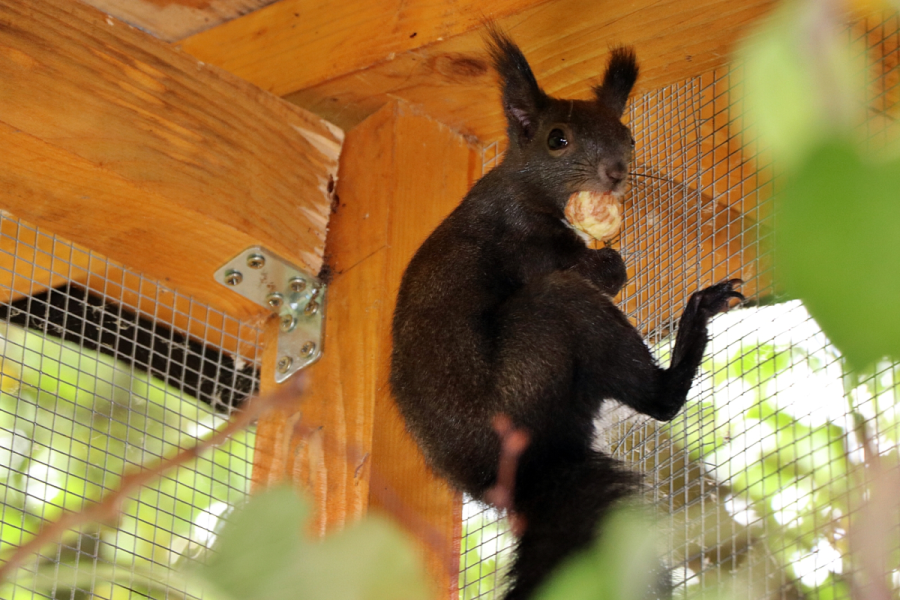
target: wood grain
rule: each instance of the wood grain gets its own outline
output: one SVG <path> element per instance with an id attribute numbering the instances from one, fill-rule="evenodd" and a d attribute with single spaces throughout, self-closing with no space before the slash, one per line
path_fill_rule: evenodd
<path id="1" fill-rule="evenodd" d="M 328 255 L 336 274 L 328 290 L 324 358 L 308 369 L 309 391 L 294 409 L 266 416 L 259 421 L 253 477 L 258 487 L 286 480 L 312 493 L 318 511 L 312 530 L 318 534 L 339 529 L 361 516 L 369 507 L 390 513 L 419 540 L 422 554 L 438 586 L 440 598 L 456 597 L 458 581 L 461 503 L 459 496 L 431 472 L 408 433 L 389 393 L 390 326 L 396 294 L 404 268 L 419 244 L 462 198 L 472 181 L 475 153 L 461 137 L 432 120 L 413 114 L 408 107 L 393 102 L 349 132 L 342 157 L 339 202 L 329 234 Z M 274 387 L 270 374 L 277 357 L 269 349 L 264 357 L 263 391 Z"/>
<path id="2" fill-rule="evenodd" d="M 0 4 L 0 139 L 0 144 L 17 151 L 0 153 L 0 208 L 148 275 L 223 312 L 248 319 L 261 311 L 235 294 L 227 294 L 212 278 L 215 269 L 251 244 L 261 244 L 315 274 L 321 265 L 333 183 L 343 134 L 336 128 L 218 69 L 207 66 L 86 6 L 57 0 L 34 3 L 20 0 Z"/>
<path id="3" fill-rule="evenodd" d="M 338 194 L 341 204 L 332 219 L 328 243 L 329 263 L 336 271 L 327 291 L 325 334 L 322 358 L 302 372 L 309 380 L 309 392 L 293 410 L 272 413 L 259 420 L 253 474 L 256 486 L 267 486 L 285 480 L 312 492 L 317 510 L 314 531 L 321 533 L 338 528 L 365 513 L 368 504 L 373 418 L 377 369 L 382 349 L 379 331 L 384 301 L 384 271 L 392 182 L 393 111 L 385 111 L 349 132 L 342 157 Z M 263 392 L 276 388 L 273 375 L 276 362 L 277 327 L 270 325 L 264 357 Z M 321 431 L 310 439 L 310 431 Z"/>
<path id="4" fill-rule="evenodd" d="M 336 277 L 329 287 L 326 303 L 325 339 L 322 358 L 302 372 L 308 379 L 308 391 L 293 410 L 274 412 L 261 418 L 258 426 L 253 473 L 254 485 L 265 487 L 283 481 L 288 481 L 311 494 L 317 510 L 311 530 L 318 535 L 341 529 L 364 515 L 368 507 L 376 369 L 382 351 L 377 333 L 380 312 L 383 308 L 384 249 L 351 270 Z M 266 350 L 263 357 L 262 392 L 274 390 L 274 366 L 276 362 L 277 328 L 275 323 L 267 334 Z"/>
<path id="5" fill-rule="evenodd" d="M 402 274 L 414 253 L 429 234 L 459 203 L 474 181 L 477 154 L 462 137 L 432 119 L 419 115 L 404 103 L 395 103 L 387 107 L 395 109 L 396 119 L 392 153 L 395 184 L 392 192 L 388 234 L 389 250 L 384 288 L 387 299 L 380 330 L 383 348 L 390 348 L 390 324 Z M 419 449 L 406 430 L 388 386 L 388 357 L 386 353 L 380 360 L 376 401 L 372 456 L 373 468 L 380 475 L 377 482 L 373 480 L 371 498 L 374 506 L 389 508 L 388 500 L 400 502 L 412 517 L 405 524 L 419 540 L 429 540 L 428 557 L 432 572 L 441 583 L 442 597 L 457 598 L 461 527 L 461 498 L 427 467 Z"/>
<path id="6" fill-rule="evenodd" d="M 151 34 L 164 41 L 178 40 L 241 16 L 268 4 L 276 0 L 83 0 L 88 4 L 114 17 Z"/>
<path id="7" fill-rule="evenodd" d="M 523 50 L 544 90 L 560 97 L 587 98 L 602 74 L 609 49 L 614 44 L 634 45 L 642 68 L 637 91 L 656 89 L 723 65 L 733 45 L 751 24 L 770 9 L 773 0 L 743 0 L 737 3 L 724 0 L 639 0 L 628 2 L 573 0 L 553 0 L 496 20 L 499 25 L 510 33 Z M 395 56 L 393 60 L 375 64 L 364 70 L 347 74 L 337 70 L 330 81 L 295 91 L 284 97 L 347 128 L 373 112 L 391 98 L 402 98 L 453 129 L 486 142 L 502 138 L 504 126 L 496 84 L 484 49 L 483 30 L 475 30 Z"/>
<path id="8" fill-rule="evenodd" d="M 89 278 L 91 258 L 89 250 L 59 239 L 29 224 L 5 214 L 0 219 L 0 304 L 6 304 L 27 296 L 40 294 L 48 289 L 70 282 L 82 283 Z"/>
<path id="9" fill-rule="evenodd" d="M 496 0 L 488 6 L 476 0 L 350 0 L 335 3 L 324 0 L 282 0 L 263 9 L 182 40 L 179 46 L 199 59 L 223 68 L 279 96 L 316 85 L 340 76 L 394 60 L 395 56 L 481 27 L 486 18 L 496 19 L 543 3 L 548 0 Z"/>

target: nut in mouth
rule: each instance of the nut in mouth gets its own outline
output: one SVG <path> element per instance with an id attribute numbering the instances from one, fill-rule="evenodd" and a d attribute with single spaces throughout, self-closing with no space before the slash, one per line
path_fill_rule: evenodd
<path id="1" fill-rule="evenodd" d="M 600 193 L 591 191 L 580 191 L 570 195 L 564 211 L 565 217 L 569 224 L 577 231 L 599 241 L 609 240 L 617 234 L 622 224 L 622 212 L 621 193 L 611 192 Z"/>

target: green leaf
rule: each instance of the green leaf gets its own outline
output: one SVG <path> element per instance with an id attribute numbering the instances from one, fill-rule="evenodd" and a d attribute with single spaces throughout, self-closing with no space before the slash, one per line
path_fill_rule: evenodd
<path id="1" fill-rule="evenodd" d="M 647 574 L 657 572 L 661 568 L 657 554 L 656 541 L 657 534 L 653 527 L 648 527 L 648 518 L 634 508 L 626 507 L 611 514 L 600 526 L 600 534 L 592 547 L 565 562 L 552 578 L 538 590 L 535 600 L 638 600 L 649 597 L 655 580 Z"/>
<path id="2" fill-rule="evenodd" d="M 300 534 L 302 525 L 309 511 L 307 506 L 290 488 L 278 488 L 252 497 L 242 510 L 236 512 L 227 527 L 223 529 L 217 548 L 218 552 L 208 565 L 200 568 L 199 574 L 230 597 L 243 599 L 264 598 L 260 593 L 279 572 L 289 570 L 296 558 L 301 546 Z"/>
<path id="3" fill-rule="evenodd" d="M 379 516 L 370 516 L 346 531 L 327 537 L 321 544 L 303 543 L 298 565 L 291 571 L 283 574 L 280 584 L 272 587 L 276 594 L 267 597 L 288 597 L 292 592 L 297 600 L 331 600 L 338 598 L 352 600 L 421 600 L 430 596 L 422 565 L 409 540 L 393 523 Z"/>
<path id="4" fill-rule="evenodd" d="M 292 600 L 419 600 L 429 595 L 422 566 L 408 539 L 392 524 L 384 519 L 372 517 L 340 533 L 331 535 L 323 541 L 306 540 L 300 533 L 309 510 L 290 488 L 278 488 L 253 496 L 244 508 L 236 513 L 223 529 L 214 555 L 209 564 L 198 569 L 197 574 L 218 592 L 217 597 L 245 600 L 288 598 Z"/>
<path id="5" fill-rule="evenodd" d="M 900 161 L 878 164 L 864 161 L 849 142 L 834 139 L 818 148 L 777 199 L 778 250 L 776 272 L 785 288 L 801 299 L 829 338 L 855 369 L 863 369 L 885 356 L 900 358 L 900 312 L 895 309 L 900 293 L 900 246 Z"/>
<path id="6" fill-rule="evenodd" d="M 773 13 L 744 43 L 737 53 L 735 64 L 744 66 L 744 101 L 748 120 L 758 135 L 763 147 L 771 150 L 776 160 L 783 165 L 792 166 L 803 160 L 809 149 L 835 131 L 848 131 L 858 119 L 863 102 L 864 66 L 859 59 L 861 53 L 853 49 L 847 37 L 829 11 L 833 10 L 830 4 L 813 0 L 795 0 L 780 3 Z"/>
<path id="7" fill-rule="evenodd" d="M 810 600 L 845 600 L 853 597 L 850 587 L 844 579 L 837 579 L 833 574 L 831 574 L 820 584 L 814 587 L 806 587 L 804 597 Z M 846 565 L 844 569 L 849 569 Z"/>

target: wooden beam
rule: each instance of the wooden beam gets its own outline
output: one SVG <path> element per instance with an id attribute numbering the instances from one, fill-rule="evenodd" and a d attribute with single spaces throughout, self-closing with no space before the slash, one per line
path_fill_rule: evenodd
<path id="1" fill-rule="evenodd" d="M 310 392 L 294 409 L 268 415 L 259 422 L 254 463 L 254 480 L 258 486 L 285 480 L 312 491 L 319 514 L 313 528 L 318 534 L 338 528 L 362 514 L 370 506 L 393 514 L 420 542 L 421 552 L 439 588 L 438 598 L 457 598 L 461 505 L 459 496 L 430 471 L 403 423 L 388 390 L 391 318 L 401 275 L 413 253 L 434 227 L 458 204 L 472 182 L 476 155 L 463 138 L 432 120 L 416 115 L 403 104 L 391 103 L 349 132 L 341 164 L 340 201 L 329 235 L 329 256 L 336 273 L 329 289 L 324 357 L 309 369 Z M 264 357 L 264 365 L 273 366 L 276 357 L 272 353 Z M 264 390 L 276 385 L 264 377 Z"/>
<path id="2" fill-rule="evenodd" d="M 637 92 L 659 88 L 721 66 L 747 27 L 770 9 L 773 0 L 637 0 L 630 2 L 579 0 L 553 0 L 498 19 L 497 24 L 509 32 L 523 49 L 545 91 L 562 97 L 587 98 L 603 73 L 609 47 L 617 43 L 634 45 L 642 68 Z M 347 129 L 383 105 L 389 98 L 400 98 L 419 106 L 420 110 L 463 134 L 488 142 L 503 138 L 504 125 L 495 78 L 484 50 L 483 33 L 479 28 L 399 55 L 391 60 L 372 64 L 368 69 L 348 73 L 337 65 L 330 80 L 286 94 L 297 82 L 268 80 L 264 83 L 279 94 Z"/>
<path id="3" fill-rule="evenodd" d="M 114 17 L 149 33 L 162 40 L 169 42 L 179 40 L 256 10 L 276 0 L 87 0 L 83 0 L 88 4 Z"/>
<path id="4" fill-rule="evenodd" d="M 328 237 L 329 263 L 335 271 L 327 292 L 324 350 L 322 358 L 302 372 L 309 380 L 309 393 L 293 408 L 261 417 L 257 430 L 253 475 L 254 485 L 263 487 L 287 480 L 301 488 L 312 491 L 317 511 L 313 530 L 318 533 L 342 527 L 365 512 L 368 506 L 374 408 L 382 339 L 379 334 L 384 306 L 384 275 L 391 182 L 392 124 L 393 111 L 385 110 L 349 132 L 342 155 L 338 191 L 341 202 L 332 219 Z M 264 371 L 275 372 L 277 324 L 270 324 L 263 361 Z M 264 376 L 261 386 L 264 393 L 277 387 L 272 376 Z"/>
<path id="5" fill-rule="evenodd" d="M 0 207 L 34 224 L 150 276 L 218 310 L 240 318 L 252 318 L 265 312 L 237 295 L 227 293 L 212 277 L 216 269 L 248 246 L 259 243 L 315 274 L 320 268 L 342 133 L 316 116 L 288 104 L 216 68 L 207 66 L 90 8 L 62 0 L 14 0 L 0 5 L 0 144 L 11 151 L 0 153 Z"/>
<path id="6" fill-rule="evenodd" d="M 179 44 L 181 48 L 199 59 L 223 68 L 279 96 L 392 60 L 398 55 L 479 28 L 486 18 L 497 19 L 549 0 L 496 0 L 488 7 L 480 0 L 346 0 L 338 3 L 325 0 L 282 0 L 263 9 L 184 39 Z"/>

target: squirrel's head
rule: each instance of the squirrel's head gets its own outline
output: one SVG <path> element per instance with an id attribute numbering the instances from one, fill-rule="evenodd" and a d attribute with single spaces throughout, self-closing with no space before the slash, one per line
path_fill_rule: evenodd
<path id="1" fill-rule="evenodd" d="M 556 200 L 564 203 L 569 194 L 581 191 L 622 194 L 626 188 L 629 165 L 633 155 L 634 140 L 629 129 L 620 120 L 638 74 L 638 66 L 633 50 L 623 47 L 613 49 L 601 84 L 594 88 L 592 100 L 566 100 L 553 98 L 541 90 L 522 52 L 508 37 L 491 28 L 488 41 L 493 61 L 501 80 L 503 106 L 508 125 L 509 143 L 505 160 L 520 173 Z"/>

